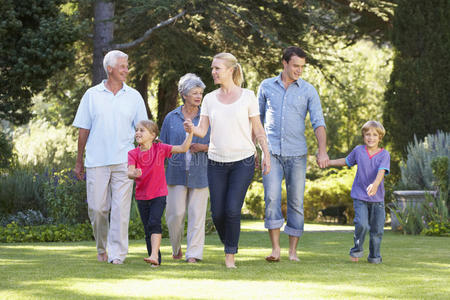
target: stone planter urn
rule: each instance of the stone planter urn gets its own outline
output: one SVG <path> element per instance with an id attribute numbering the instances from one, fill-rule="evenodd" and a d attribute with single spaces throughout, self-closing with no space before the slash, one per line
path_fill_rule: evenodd
<path id="1" fill-rule="evenodd" d="M 406 190 L 404 191 L 395 191 L 393 192 L 395 199 L 396 204 L 401 211 L 404 211 L 408 207 L 414 207 L 422 205 L 426 199 L 424 195 L 429 194 L 435 197 L 437 192 L 436 191 L 414 190 Z M 390 209 L 391 223 L 391 227 L 393 231 L 399 230 L 400 224 L 394 212 L 395 208 L 391 206 Z"/>

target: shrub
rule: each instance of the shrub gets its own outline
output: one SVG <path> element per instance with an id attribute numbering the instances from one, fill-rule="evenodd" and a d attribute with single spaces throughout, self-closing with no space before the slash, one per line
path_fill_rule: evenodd
<path id="1" fill-rule="evenodd" d="M 328 170 L 326 176 L 313 180 L 306 180 L 304 200 L 304 214 L 305 220 L 313 221 L 317 219 L 319 211 L 329 206 L 347 206 L 346 212 L 348 219 L 353 218 L 354 214 L 353 209 L 353 202 L 350 196 L 351 187 L 356 172 L 356 168 L 344 169 L 339 170 L 333 169 Z M 243 209 L 243 213 L 259 219 L 264 218 L 264 191 L 262 182 L 254 181 L 250 186 L 247 192 Z M 282 183 L 282 210 L 284 215 L 286 215 L 286 207 L 287 197 L 284 180 Z"/>
<path id="2" fill-rule="evenodd" d="M 71 224 L 75 224 L 82 223 L 88 220 L 88 214 L 86 195 L 86 183 L 77 179 L 74 172 L 70 169 L 65 169 L 54 173 L 50 176 L 48 181 L 44 185 L 44 194 L 49 218 L 50 216 L 56 223 Z"/>
<path id="3" fill-rule="evenodd" d="M 0 169 L 4 169 L 8 168 L 11 162 L 11 160 L 13 156 L 13 146 L 11 141 L 6 134 L 2 131 L 0 131 Z"/>
<path id="4" fill-rule="evenodd" d="M 448 176 L 447 172 L 448 166 L 448 157 L 437 157 L 431 162 L 432 172 L 435 176 L 435 184 L 437 185 L 439 192 L 435 198 L 430 194 L 426 194 L 426 202 L 414 206 L 408 202 L 406 209 L 402 210 L 396 202 L 393 203 L 393 210 L 400 224 L 404 234 L 417 234 L 421 233 L 427 235 L 440 235 L 447 236 L 449 233 L 450 224 L 448 216 L 449 216 L 448 208 L 447 204 L 448 200 Z"/>
<path id="5" fill-rule="evenodd" d="M 45 203 L 43 195 L 43 186 L 46 181 L 48 181 L 48 174 L 44 173 L 35 173 L 30 168 L 18 167 L 5 175 L 0 175 L 0 214 L 5 215 L 14 214 L 20 211 L 24 211 L 29 209 L 39 211 L 45 214 L 46 212 L 45 207 Z"/>
<path id="6" fill-rule="evenodd" d="M 14 222 L 20 226 L 32 226 L 37 225 L 52 224 L 53 222 L 52 218 L 47 218 L 43 216 L 43 215 L 40 211 L 36 211 L 30 209 L 23 212 L 19 212 L 16 214 L 9 215 L 5 217 L 0 218 L 0 226 L 6 226 L 6 225 Z"/>
<path id="7" fill-rule="evenodd" d="M 439 131 L 435 134 L 430 134 L 422 141 L 418 141 L 416 137 L 414 137 L 414 142 L 409 144 L 407 148 L 407 160 L 400 165 L 401 173 L 401 180 L 399 188 L 403 189 L 412 190 L 416 189 L 423 190 L 431 190 L 434 188 L 433 183 L 434 178 L 433 175 L 431 163 L 435 158 L 440 156 L 445 157 L 450 157 L 450 133 L 446 133 Z M 449 167 L 447 164 L 447 187 L 450 171 Z"/>

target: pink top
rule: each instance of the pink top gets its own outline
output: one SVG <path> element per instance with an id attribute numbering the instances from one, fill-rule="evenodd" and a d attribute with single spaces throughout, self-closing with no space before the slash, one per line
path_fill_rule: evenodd
<path id="1" fill-rule="evenodd" d="M 164 164 L 165 158 L 171 157 L 172 145 L 161 143 L 154 143 L 150 149 L 146 151 L 141 151 L 139 147 L 129 151 L 128 154 L 128 166 L 132 165 L 142 170 L 142 175 L 135 179 L 136 183 L 136 191 L 135 196 L 136 200 L 150 200 L 154 198 L 167 195 L 168 193 L 165 175 Z"/>

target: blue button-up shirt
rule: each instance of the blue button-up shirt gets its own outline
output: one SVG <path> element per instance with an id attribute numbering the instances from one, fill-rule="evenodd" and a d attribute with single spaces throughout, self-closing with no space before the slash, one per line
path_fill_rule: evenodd
<path id="1" fill-rule="evenodd" d="M 305 119 L 308 112 L 310 113 L 310 118 L 313 129 L 325 125 L 322 109 L 318 93 L 314 87 L 306 81 L 300 79 L 290 84 L 286 90 L 280 76 L 267 79 L 262 82 L 258 91 L 258 98 L 260 109 L 260 116 L 268 138 L 269 149 L 272 154 L 284 156 L 296 156 L 305 155 L 307 151 L 306 139 L 304 134 L 305 128 Z"/>
<path id="2" fill-rule="evenodd" d="M 207 152 L 198 152 L 196 153 L 192 153 L 192 156 L 188 170 L 186 170 L 186 162 L 185 153 L 174 154 L 170 159 L 169 157 L 166 171 L 166 179 L 168 185 L 183 185 L 192 188 L 203 188 L 208 186 L 207 173 L 207 165 L 208 161 Z M 180 106 L 166 115 L 161 130 L 159 138 L 165 143 L 173 145 L 179 145 L 183 143 L 186 137 L 186 133 L 183 126 L 184 118 Z M 201 138 L 194 136 L 192 142 L 193 143 L 209 144 L 210 131 L 209 128 L 205 137 Z M 197 115 L 192 121 L 194 125 L 198 125 L 200 117 L 200 108 Z"/>
<path id="3" fill-rule="evenodd" d="M 101 83 L 88 89 L 84 95 L 79 105 L 73 124 L 76 127 L 90 130 L 86 146 L 85 167 L 94 167 L 118 164 L 127 162 L 128 152 L 134 148 L 134 143 L 135 127 L 139 121 L 148 119 L 144 101 L 138 91 L 128 86 L 124 82 L 122 87 L 115 95 L 105 87 L 106 80 Z"/>

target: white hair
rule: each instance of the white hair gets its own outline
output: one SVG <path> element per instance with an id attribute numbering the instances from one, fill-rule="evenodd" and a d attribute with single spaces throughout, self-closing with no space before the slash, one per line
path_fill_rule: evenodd
<path id="1" fill-rule="evenodd" d="M 109 51 L 105 56 L 103 60 L 103 66 L 105 71 L 108 77 L 108 71 L 107 67 L 109 66 L 111 67 L 115 67 L 118 58 L 124 58 L 128 59 L 128 55 L 121 51 L 117 50 L 111 50 L 113 51 Z"/>
<path id="2" fill-rule="evenodd" d="M 206 86 L 198 76 L 192 73 L 188 73 L 183 76 L 180 79 L 178 83 L 178 90 L 182 99 L 183 102 L 185 102 L 184 96 L 188 94 L 191 89 L 198 87 L 204 90 Z"/>

